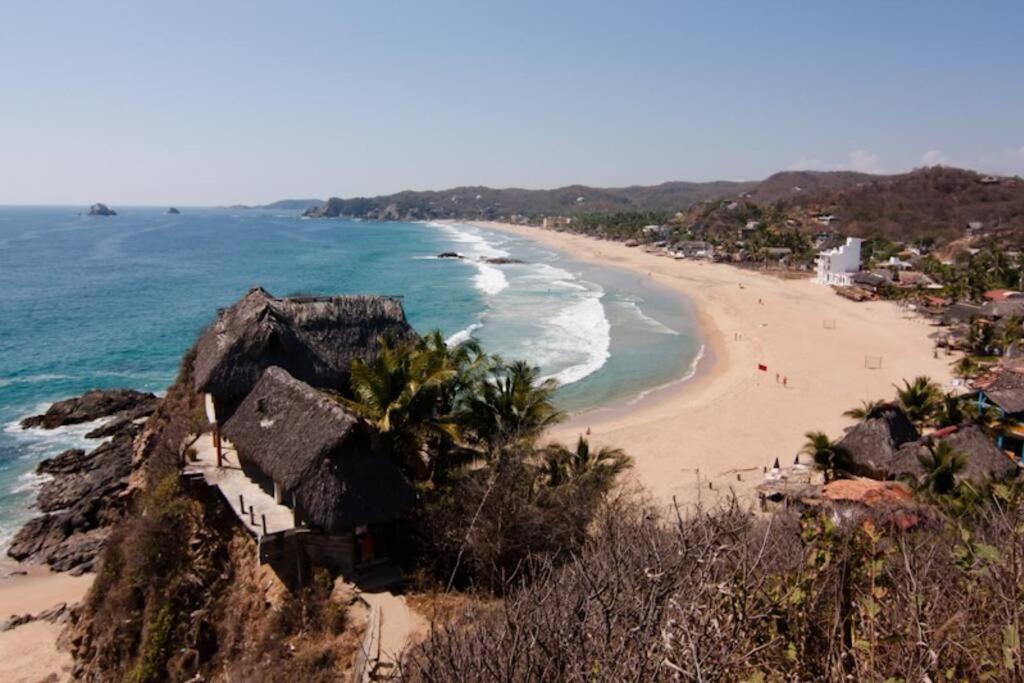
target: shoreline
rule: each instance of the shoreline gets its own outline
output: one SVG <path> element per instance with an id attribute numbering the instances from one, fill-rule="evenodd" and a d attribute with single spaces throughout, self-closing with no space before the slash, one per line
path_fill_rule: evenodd
<path id="1" fill-rule="evenodd" d="M 630 478 L 643 486 L 659 503 L 689 506 L 715 501 L 733 494 L 753 502 L 753 488 L 764 479 L 762 470 L 778 458 L 783 464 L 794 461 L 808 432 L 821 430 L 836 439 L 854 422 L 841 413 L 867 399 L 888 398 L 894 394 L 893 383 L 919 375 L 928 375 L 945 386 L 952 377 L 950 359 L 932 357 L 931 328 L 918 316 L 908 316 L 891 302 L 856 303 L 839 297 L 831 289 L 806 279 L 786 280 L 728 265 L 667 258 L 614 242 L 534 227 L 468 220 L 464 224 L 516 235 L 589 263 L 645 274 L 690 302 L 706 354 L 691 380 L 669 382 L 634 404 L 588 409 L 549 431 L 551 439 L 572 442 L 589 428 L 594 445 L 623 447 L 635 460 Z M 867 369 L 868 356 L 882 358 L 882 369 Z"/>

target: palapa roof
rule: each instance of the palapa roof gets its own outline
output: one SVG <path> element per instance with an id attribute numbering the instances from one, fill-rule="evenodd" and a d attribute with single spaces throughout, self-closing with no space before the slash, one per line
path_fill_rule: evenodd
<path id="1" fill-rule="evenodd" d="M 401 302 L 393 297 L 356 296 L 276 298 L 256 286 L 234 305 L 219 312 L 216 321 L 202 333 L 197 343 L 194 370 L 196 389 L 228 401 L 241 399 L 254 386 L 265 368 L 274 365 L 285 368 L 294 377 L 318 387 L 341 389 L 347 384 L 350 364 L 354 358 L 365 358 L 373 353 L 379 336 L 389 334 L 399 338 L 414 334 L 405 317 Z"/>
<path id="2" fill-rule="evenodd" d="M 1017 465 L 1004 453 L 982 429 L 979 425 L 969 422 L 961 425 L 945 428 L 901 447 L 892 465 L 895 476 L 906 476 L 918 480 L 926 473 L 918 458 L 928 455 L 928 446 L 947 441 L 953 450 L 964 456 L 965 466 L 957 475 L 957 479 L 980 483 L 989 479 L 1003 480 L 1015 477 L 1018 471 Z"/>
<path id="3" fill-rule="evenodd" d="M 1011 368 L 1004 368 L 992 381 L 985 386 L 983 390 L 989 402 L 993 403 L 1009 414 L 1015 414 L 1024 412 L 1024 373 L 1015 371 Z"/>
<path id="4" fill-rule="evenodd" d="M 906 443 L 916 441 L 920 435 L 901 408 L 893 404 L 885 404 L 872 410 L 866 419 L 849 430 L 845 436 L 838 442 L 837 447 L 843 449 L 847 452 L 852 463 L 851 469 L 854 474 L 879 479 L 893 478 L 894 474 L 892 467 L 894 459 L 900 447 Z"/>
<path id="5" fill-rule="evenodd" d="M 302 516 L 313 525 L 329 531 L 338 531 L 361 525 L 397 519 L 412 503 L 415 495 L 412 486 L 388 454 L 372 451 L 365 426 L 337 401 L 315 388 L 294 378 L 281 368 L 271 367 L 265 371 L 256 385 L 223 427 L 223 434 L 235 446 L 244 467 L 254 467 L 294 495 Z"/>
<path id="6" fill-rule="evenodd" d="M 943 313 L 942 322 L 947 325 L 959 322 L 966 323 L 984 314 L 982 307 L 974 304 L 962 302 L 958 302 L 953 304 Z"/>

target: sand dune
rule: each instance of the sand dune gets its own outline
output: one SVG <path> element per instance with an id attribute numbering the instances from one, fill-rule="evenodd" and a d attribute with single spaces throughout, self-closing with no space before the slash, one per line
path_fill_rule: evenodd
<path id="1" fill-rule="evenodd" d="M 589 426 L 593 443 L 624 447 L 636 460 L 633 476 L 663 503 L 677 499 L 682 505 L 711 501 L 733 490 L 750 500 L 753 487 L 762 480 L 762 468 L 777 458 L 790 463 L 801 447 L 806 431 L 821 430 L 837 438 L 851 422 L 841 414 L 865 399 L 892 397 L 894 383 L 923 373 L 944 384 L 951 380 L 950 357 L 934 358 L 930 323 L 887 302 L 855 303 L 837 296 L 831 289 L 806 280 L 787 280 L 726 265 L 674 260 L 615 243 L 535 228 L 478 222 L 479 226 L 505 231 L 537 241 L 581 260 L 632 270 L 684 295 L 694 304 L 709 353 L 696 377 L 625 409 L 593 411 L 577 416 L 551 432 L 552 437 L 571 441 Z M 869 356 L 881 359 L 881 369 L 868 369 L 865 360 Z M 786 387 L 776 381 L 776 372 L 789 381 Z"/>

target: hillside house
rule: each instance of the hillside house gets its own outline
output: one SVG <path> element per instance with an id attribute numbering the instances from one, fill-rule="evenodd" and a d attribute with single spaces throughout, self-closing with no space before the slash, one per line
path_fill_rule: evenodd
<path id="1" fill-rule="evenodd" d="M 684 258 L 693 258 L 697 259 L 706 258 L 711 258 L 713 254 L 713 248 L 707 241 L 687 240 L 676 242 L 673 248 L 674 254 L 679 257 Z"/>
<path id="2" fill-rule="evenodd" d="M 1011 421 L 1024 422 L 1024 373 L 1007 368 L 998 373 L 994 379 L 984 384 L 977 394 L 977 402 L 980 410 L 995 408 L 1001 416 Z M 1013 454 L 1017 462 L 1024 462 L 1024 428 L 1013 426 L 997 438 L 997 445 L 1003 450 Z"/>
<path id="3" fill-rule="evenodd" d="M 335 399 L 275 367 L 269 367 L 223 427 L 223 436 L 233 444 L 242 471 L 276 501 L 292 510 L 295 532 L 308 531 L 312 538 L 295 539 L 295 533 L 275 538 L 261 538 L 261 555 L 270 560 L 275 552 L 286 551 L 290 535 L 303 549 L 315 548 L 316 557 L 306 558 L 351 576 L 362 566 L 390 557 L 395 550 L 399 525 L 415 500 L 414 489 L 389 454 L 376 444 L 367 427 Z"/>
<path id="4" fill-rule="evenodd" d="M 966 223 L 965 234 L 969 237 L 978 236 L 984 233 L 984 223 L 980 221 L 971 221 Z"/>
<path id="5" fill-rule="evenodd" d="M 400 299 L 394 297 L 354 296 L 277 298 L 256 286 L 233 306 L 221 310 L 213 324 L 202 333 L 195 347 L 194 384 L 198 392 L 210 395 L 215 411 L 223 422 L 257 382 L 267 367 L 278 365 L 294 377 L 315 387 L 338 390 L 347 386 L 350 363 L 355 358 L 370 359 L 376 350 L 378 338 L 383 335 L 402 339 L 414 334 L 405 317 Z"/>

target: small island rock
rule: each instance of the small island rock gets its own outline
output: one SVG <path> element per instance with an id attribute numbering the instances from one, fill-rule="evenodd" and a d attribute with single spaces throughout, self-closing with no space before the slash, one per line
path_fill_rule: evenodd
<path id="1" fill-rule="evenodd" d="M 91 206 L 88 212 L 88 216 L 115 216 L 118 214 L 103 203 L 96 203 Z"/>
<path id="2" fill-rule="evenodd" d="M 176 208 L 175 207 L 171 207 L 167 209 L 166 213 L 169 215 L 179 215 L 180 211 Z"/>

